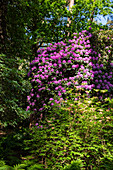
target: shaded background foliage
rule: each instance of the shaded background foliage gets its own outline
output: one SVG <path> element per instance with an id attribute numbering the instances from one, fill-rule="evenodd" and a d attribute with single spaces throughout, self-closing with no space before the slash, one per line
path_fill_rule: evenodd
<path id="1" fill-rule="evenodd" d="M 105 76 L 106 74 L 110 75 L 110 73 L 113 74 L 111 73 L 113 69 L 113 64 L 110 63 L 113 63 L 113 31 L 111 30 L 101 30 L 93 32 L 93 36 L 91 38 L 91 42 L 92 48 L 94 48 L 97 53 L 96 56 L 94 53 L 93 56 L 96 57 L 97 57 L 98 54 L 100 54 L 100 58 L 98 59 L 97 64 L 103 64 L 103 68 L 102 69 L 98 68 L 100 69 L 93 69 L 93 71 L 97 71 L 101 70 L 103 72 L 98 75 L 99 74 L 95 74 L 93 81 L 98 80 L 96 79 L 100 79 L 104 82 L 106 80 L 111 82 L 112 85 L 113 83 L 113 78 L 109 78 L 109 76 Z M 106 95 L 106 96 L 110 96 L 110 93 L 112 96 L 113 92 L 113 87 L 111 86 L 108 91 Z M 92 93 L 97 95 L 98 94 L 93 91 Z M 100 88 L 103 88 L 102 85 L 103 87 L 102 83 Z M 98 77 L 99 75 L 100 77 L 100 78 Z M 99 95 L 101 96 L 100 93 Z M 97 84 L 99 84 L 98 82 Z M 96 60 L 95 61 L 96 63 Z M 103 77 L 104 76 L 106 77 Z M 105 84 L 104 85 L 105 87 Z"/>

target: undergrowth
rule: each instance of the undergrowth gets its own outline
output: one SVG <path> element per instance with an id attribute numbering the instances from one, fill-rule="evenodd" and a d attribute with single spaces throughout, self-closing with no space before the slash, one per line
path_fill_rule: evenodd
<path id="1" fill-rule="evenodd" d="M 15 164 L 14 162 L 7 162 L 8 165 L 13 166 L 12 169 L 46 169 L 50 170 L 59 169 L 71 170 L 78 169 L 104 169 L 108 170 L 112 169 L 113 165 L 113 144 L 112 140 L 113 132 L 113 123 L 112 125 L 113 117 L 113 99 L 106 98 L 103 103 L 99 101 L 97 97 L 88 98 L 86 95 L 78 100 L 75 100 L 75 95 L 71 90 L 72 98 L 66 101 L 62 101 L 59 105 L 55 105 L 50 113 L 46 116 L 45 120 L 41 120 L 31 129 L 24 131 L 24 136 L 22 141 L 22 137 L 20 134 L 16 135 L 15 133 L 15 137 L 18 142 L 14 144 L 18 146 L 23 142 L 21 145 L 24 147 L 24 151 L 27 155 L 22 154 L 20 159 L 21 161 Z M 2 169 L 7 167 L 4 162 L 5 159 L 0 162 Z M 3 141 L 1 142 L 2 150 L 6 151 L 3 147 Z M 6 152 L 10 152 L 11 156 L 11 148 Z M 9 153 L 4 152 L 8 155 Z M 3 156 L 1 154 L 1 159 Z"/>

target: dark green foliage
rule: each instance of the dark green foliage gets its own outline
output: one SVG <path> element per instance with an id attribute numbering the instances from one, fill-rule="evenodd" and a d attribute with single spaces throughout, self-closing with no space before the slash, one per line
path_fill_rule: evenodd
<path id="1" fill-rule="evenodd" d="M 7 134 L 3 134 L 1 139 L 0 142 L 0 160 L 4 159 L 5 163 L 11 166 L 16 164 L 21 163 L 21 156 L 25 156 L 23 155 L 27 154 L 24 150 L 25 144 L 24 146 L 23 142 L 26 138 L 28 139 L 29 137 L 28 132 L 27 134 L 25 130 L 20 128 L 19 130 L 14 132 L 10 131 L 7 132 Z"/>
<path id="2" fill-rule="evenodd" d="M 25 78 L 27 73 L 24 68 L 19 69 L 19 63 L 18 58 L 16 59 L 12 58 L 14 57 L 9 58 L 6 56 L 2 54 L 1 56 L 0 54 L 0 80 L 2 84 L 0 86 L 1 95 L 0 106 L 0 110 L 1 114 L 0 115 L 0 119 L 4 127 L 5 125 L 7 126 L 8 124 L 14 126 L 18 124 L 21 121 L 25 120 L 29 115 L 30 114 L 25 111 L 26 109 L 26 97 L 29 92 L 30 86 L 29 82 Z"/>
<path id="3" fill-rule="evenodd" d="M 14 168 L 7 165 L 6 165 L 2 167 L 0 167 L 0 170 L 14 170 Z"/>
<path id="4" fill-rule="evenodd" d="M 70 165 L 63 169 L 66 170 L 81 170 L 81 167 L 83 167 L 82 161 L 81 160 L 77 160 L 73 162 L 72 161 L 71 165 Z"/>
<path id="5" fill-rule="evenodd" d="M 35 170 L 33 169 L 38 170 L 44 170 L 43 165 L 41 164 L 35 164 L 34 162 L 30 161 L 24 161 L 22 164 L 18 164 L 12 167 L 7 165 L 1 166 L 0 165 L 0 170 Z"/>
<path id="6" fill-rule="evenodd" d="M 65 24 L 62 23 L 61 17 L 63 17 L 67 15 L 66 2 L 62 0 L 53 1 L 39 0 L 41 1 L 33 0 L 29 1 L 23 0 L 18 0 L 11 1 L 9 0 L 9 1 L 6 8 L 7 8 L 6 22 L 7 22 L 7 38 L 6 44 L 7 52 L 11 53 L 22 58 L 30 59 L 35 57 L 37 49 L 41 46 L 45 46 L 44 42 L 45 43 L 47 44 L 51 42 L 57 42 L 66 37 L 65 33 L 65 29 L 67 22 L 65 19 Z M 62 33 L 60 31 L 64 30 Z"/>

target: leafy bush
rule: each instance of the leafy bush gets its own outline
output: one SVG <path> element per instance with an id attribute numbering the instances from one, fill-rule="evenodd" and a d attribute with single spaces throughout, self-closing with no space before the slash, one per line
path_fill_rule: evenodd
<path id="1" fill-rule="evenodd" d="M 6 55 L 0 54 L 0 79 L 2 83 L 0 87 L 1 94 L 0 107 L 0 123 L 2 123 L 2 126 L 6 126 L 5 127 L 9 125 L 14 127 L 18 124 L 23 122 L 25 119 L 29 117 L 29 112 L 26 112 L 25 110 L 27 106 L 27 102 L 26 97 L 27 99 L 27 94 L 29 94 L 30 90 L 30 84 L 28 80 L 25 80 L 25 77 L 27 73 L 24 68 L 19 69 L 20 63 L 18 63 L 22 60 L 18 59 L 14 59 L 14 57 L 9 57 L 9 59 Z"/>
<path id="2" fill-rule="evenodd" d="M 10 166 L 3 164 L 0 164 L 0 170 L 27 170 L 25 169 L 30 170 L 35 170 L 33 169 L 38 170 L 43 170 L 44 169 L 42 164 L 37 164 L 33 161 L 29 161 L 31 160 L 27 161 L 26 160 L 20 164 L 14 165 L 15 166 Z M 1 160 L 0 162 L 1 163 Z"/>
<path id="3" fill-rule="evenodd" d="M 107 37 L 107 46 L 105 50 L 106 57 L 103 57 L 104 53 L 100 52 L 97 46 L 95 47 L 93 43 L 93 39 L 96 36 L 92 34 L 85 30 L 78 34 L 74 33 L 73 39 L 68 41 L 67 43 L 61 42 L 53 44 L 49 44 L 51 45 L 45 49 L 41 49 L 37 51 L 38 56 L 34 59 L 30 65 L 31 69 L 28 75 L 30 77 L 32 88 L 30 95 L 28 97 L 28 101 L 29 105 L 27 108 L 27 110 L 31 109 L 35 114 L 37 118 L 43 111 L 44 114 L 50 110 L 56 102 L 58 104 L 62 99 L 66 100 L 69 95 L 67 89 L 73 88 L 75 85 L 78 90 L 84 89 L 84 91 L 89 90 L 94 96 L 95 94 L 93 90 L 94 89 L 107 90 L 105 96 L 112 96 L 113 85 L 112 81 L 113 79 L 113 72 L 111 71 L 112 67 L 112 45 L 111 41 L 113 42 L 111 37 Z M 99 92 L 95 95 L 98 95 L 100 99 L 103 99 L 103 95 Z M 104 60 L 103 62 L 103 58 L 107 58 Z M 105 47 L 105 42 L 104 45 Z"/>
<path id="4" fill-rule="evenodd" d="M 6 163 L 5 164 L 12 166 L 18 164 L 22 163 L 21 162 L 22 155 L 23 157 L 28 154 L 26 153 L 28 152 L 25 152 L 24 148 L 26 145 L 24 144 L 24 140 L 27 139 L 29 139 L 29 135 L 27 129 L 23 128 L 25 127 L 20 127 L 20 129 L 16 129 L 15 131 L 9 132 L 7 133 L 9 134 L 4 134 L 1 139 L 0 142 L 0 160 L 2 160 Z"/>
<path id="5" fill-rule="evenodd" d="M 80 170 L 81 168 L 82 167 L 83 167 L 82 161 L 78 159 L 79 160 L 77 160 L 73 162 L 72 160 L 71 165 L 69 165 L 63 169 L 66 170 Z"/>
<path id="6" fill-rule="evenodd" d="M 5 162 L 2 160 L 0 160 L 0 167 L 5 165 Z"/>

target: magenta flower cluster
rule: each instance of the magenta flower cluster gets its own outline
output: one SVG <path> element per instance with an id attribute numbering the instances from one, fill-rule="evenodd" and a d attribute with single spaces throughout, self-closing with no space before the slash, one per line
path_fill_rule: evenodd
<path id="1" fill-rule="evenodd" d="M 104 66 L 103 64 L 98 64 L 98 60 L 101 55 L 102 54 L 98 54 L 91 48 L 90 39 L 92 35 L 88 31 L 84 30 L 78 34 L 74 32 L 74 36 L 72 40 L 70 39 L 67 44 L 61 41 L 61 42 L 50 44 L 50 46 L 46 48 L 40 49 L 37 52 L 37 56 L 32 62 L 30 65 L 31 70 L 28 74 L 31 80 L 32 87 L 33 87 L 30 94 L 27 99 L 29 104 L 29 105 L 26 110 L 30 109 L 34 111 L 43 111 L 50 106 L 52 107 L 55 103 L 59 103 L 64 99 L 65 99 L 68 94 L 67 89 L 70 88 L 76 87 L 78 89 L 85 88 L 83 89 L 92 91 L 92 88 L 102 89 L 106 89 L 110 90 L 110 88 L 113 88 L 113 83 L 112 85 L 111 81 L 113 78 L 113 74 L 111 70 L 109 73 L 105 73 Z"/>

